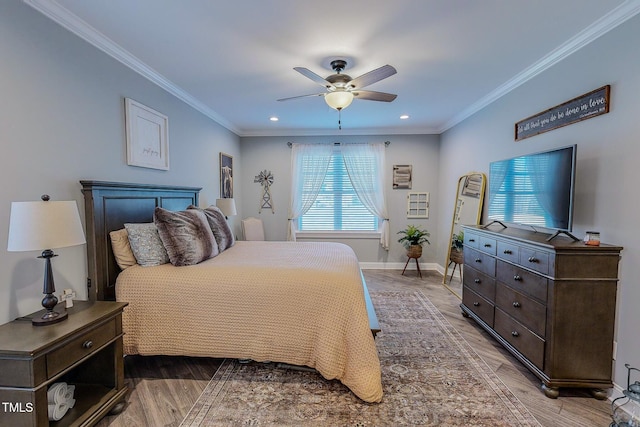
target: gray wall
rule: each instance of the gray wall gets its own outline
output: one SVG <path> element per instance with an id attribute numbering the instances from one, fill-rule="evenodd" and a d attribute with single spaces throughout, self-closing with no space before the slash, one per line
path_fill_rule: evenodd
<path id="1" fill-rule="evenodd" d="M 338 136 L 328 137 L 251 137 L 241 138 L 241 156 L 243 164 L 243 175 L 235 178 L 240 180 L 243 194 L 242 207 L 245 216 L 258 216 L 264 220 L 266 240 L 286 240 L 290 188 L 291 184 L 291 150 L 287 145 L 288 141 L 302 143 L 331 143 L 335 142 L 352 143 L 377 142 L 391 141 L 386 150 L 386 172 L 388 208 L 390 220 L 391 247 L 388 253 L 379 246 L 379 239 L 339 239 L 354 249 L 361 263 L 371 263 L 375 266 L 395 266 L 399 263 L 404 264 L 406 260 L 405 250 L 397 241 L 399 237 L 396 233 L 408 224 L 423 225 L 431 234 L 430 240 L 432 244 L 424 247 L 423 256 L 420 261 L 424 263 L 434 263 L 438 261 L 435 248 L 438 240 L 437 221 L 437 205 L 439 198 L 438 168 L 439 136 L 433 135 Z M 406 219 L 406 198 L 409 191 L 430 192 L 431 207 L 429 219 Z M 256 174 L 265 169 L 273 172 L 274 183 L 271 189 L 275 211 L 267 210 L 258 213 L 259 204 L 261 197 L 261 186 L 253 181 Z M 392 168 L 394 164 L 411 164 L 413 168 L 413 183 L 412 190 L 392 190 Z M 297 240 L 313 240 L 301 238 Z"/>
<path id="2" fill-rule="evenodd" d="M 79 179 L 202 186 L 201 205 L 213 204 L 219 195 L 218 155 L 220 151 L 233 155 L 239 169 L 239 138 L 235 135 L 59 26 L 18 0 L 5 0 L 0 3 L 0 139 L 3 150 L 0 167 L 0 324 L 41 308 L 44 263 L 37 252 L 6 252 L 11 202 L 37 200 L 45 192 L 55 200 L 76 200 L 84 222 L 83 201 Z M 124 113 L 124 97 L 134 99 L 169 116 L 170 172 L 127 166 Z M 57 291 L 73 287 L 79 299 L 86 298 L 86 245 L 55 250 L 60 255 L 52 260 Z"/>
<path id="3" fill-rule="evenodd" d="M 640 93 L 640 55 L 629 43 L 640 38 L 640 17 L 639 15 L 597 40 L 442 135 L 440 155 L 440 180 L 443 194 L 454 193 L 457 176 L 469 170 L 487 171 L 490 161 L 577 143 L 577 166 L 574 225 L 574 234 L 581 238 L 587 230 L 600 230 L 602 241 L 624 246 L 621 259 L 616 332 L 617 342 L 617 360 L 615 368 L 615 382 L 626 388 L 626 375 L 625 362 L 640 368 L 640 342 L 638 330 L 640 323 L 640 290 L 636 278 L 640 276 L 640 229 L 638 225 L 638 214 L 640 203 L 633 190 L 640 157 L 640 103 L 637 98 Z M 524 118 L 542 111 L 606 84 L 611 84 L 611 108 L 610 113 L 517 142 L 513 138 L 514 123 Z M 450 225 L 451 207 L 446 203 L 441 206 L 438 228 L 441 233 Z"/>

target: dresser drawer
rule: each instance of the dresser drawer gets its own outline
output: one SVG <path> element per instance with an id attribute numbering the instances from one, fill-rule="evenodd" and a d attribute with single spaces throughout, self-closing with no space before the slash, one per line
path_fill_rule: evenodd
<path id="1" fill-rule="evenodd" d="M 549 274 L 549 253 L 541 251 L 537 251 L 527 248 L 522 247 L 520 251 L 520 265 L 533 270 L 539 272 L 543 274 Z"/>
<path id="2" fill-rule="evenodd" d="M 493 327 L 494 321 L 494 305 L 483 297 L 477 294 L 465 286 L 463 288 L 463 304 L 484 321 L 489 327 Z"/>
<path id="3" fill-rule="evenodd" d="M 61 347 L 46 355 L 47 373 L 49 379 L 87 355 L 91 354 L 108 342 L 116 337 L 116 320 L 112 319 L 104 324 L 81 335 L 73 339 Z"/>
<path id="4" fill-rule="evenodd" d="M 494 330 L 514 347 L 537 367 L 542 371 L 544 367 L 544 359 L 545 341 L 514 319 L 500 309 L 495 309 L 495 323 Z"/>
<path id="5" fill-rule="evenodd" d="M 531 298 L 508 287 L 501 283 L 497 283 L 495 305 L 499 308 L 543 338 L 545 337 L 546 317 L 546 306 L 536 301 Z"/>
<path id="6" fill-rule="evenodd" d="M 525 294 L 532 296 L 545 304 L 547 300 L 547 280 L 546 278 L 499 260 L 497 264 L 496 275 L 497 279 L 512 288 Z"/>
<path id="7" fill-rule="evenodd" d="M 495 239 L 486 237 L 484 236 L 480 236 L 479 241 L 478 250 L 487 253 L 491 255 L 496 255 L 497 242 Z"/>
<path id="8" fill-rule="evenodd" d="M 495 276 L 496 270 L 496 259 L 491 256 L 469 248 L 464 248 L 464 263 L 477 270 L 481 272 L 491 276 Z"/>
<path id="9" fill-rule="evenodd" d="M 508 242 L 498 241 L 497 244 L 497 255 L 499 258 L 507 260 L 516 264 L 518 264 L 520 260 L 520 246 Z"/>
<path id="10" fill-rule="evenodd" d="M 464 237 L 464 247 L 468 247 L 476 249 L 479 247 L 479 237 L 477 234 L 473 234 L 468 232 L 465 232 Z"/>
<path id="11" fill-rule="evenodd" d="M 465 268 L 463 280 L 464 286 L 483 296 L 493 303 L 495 299 L 496 281 L 494 277 L 485 274 L 475 269 L 465 265 Z"/>

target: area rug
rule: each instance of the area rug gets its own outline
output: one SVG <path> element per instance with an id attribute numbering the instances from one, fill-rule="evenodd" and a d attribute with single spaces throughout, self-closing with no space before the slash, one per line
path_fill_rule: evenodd
<path id="1" fill-rule="evenodd" d="M 371 295 L 382 330 L 376 338 L 382 369 L 383 401 L 378 404 L 368 404 L 359 399 L 337 380 L 327 381 L 314 370 L 297 369 L 273 363 L 240 363 L 236 360 L 225 360 L 181 424 L 186 427 L 223 426 L 403 426 L 541 426 L 530 413 L 421 291 L 408 292 L 372 292 Z"/>

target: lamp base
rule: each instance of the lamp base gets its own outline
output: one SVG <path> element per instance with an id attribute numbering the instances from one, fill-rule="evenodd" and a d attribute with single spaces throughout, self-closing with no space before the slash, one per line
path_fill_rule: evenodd
<path id="1" fill-rule="evenodd" d="M 35 326 L 43 326 L 57 323 L 62 321 L 68 318 L 68 313 L 65 311 L 61 313 L 54 311 L 46 311 L 42 316 L 38 317 L 34 317 L 32 320 L 32 324 Z"/>

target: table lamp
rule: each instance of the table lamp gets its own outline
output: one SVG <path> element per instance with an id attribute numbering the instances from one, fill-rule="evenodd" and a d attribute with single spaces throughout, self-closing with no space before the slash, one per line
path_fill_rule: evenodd
<path id="1" fill-rule="evenodd" d="M 228 216 L 238 215 L 237 214 L 234 198 L 222 198 L 220 199 L 216 199 L 216 205 L 225 216 L 228 220 Z"/>
<path id="2" fill-rule="evenodd" d="M 52 249 L 80 245 L 86 242 L 76 202 L 72 201 L 49 201 L 49 195 L 42 195 L 42 201 L 28 202 L 12 202 L 11 209 L 9 234 L 7 251 L 13 252 L 43 250 L 39 258 L 44 258 L 45 264 L 43 292 L 45 296 L 41 302 L 46 311 L 42 317 L 36 317 L 31 321 L 34 325 L 39 326 L 57 323 L 67 318 L 66 310 L 63 314 L 53 310 L 59 300 L 54 296 L 55 290 L 54 280 L 51 265 L 51 258 L 57 256 Z"/>

